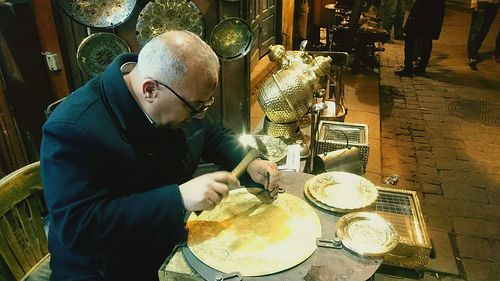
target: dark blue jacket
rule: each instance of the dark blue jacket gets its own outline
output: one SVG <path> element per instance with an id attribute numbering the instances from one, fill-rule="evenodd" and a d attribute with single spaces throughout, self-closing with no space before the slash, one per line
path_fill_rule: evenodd
<path id="1" fill-rule="evenodd" d="M 244 150 L 232 133 L 209 117 L 202 120 L 193 120 L 180 129 L 158 129 L 151 125 L 125 85 L 120 68 L 123 63 L 137 60 L 136 55 L 129 54 L 118 57 L 104 72 L 73 93 L 57 107 L 43 127 L 43 138 L 41 148 L 41 171 L 45 197 L 50 216 L 49 244 L 53 280 L 158 280 L 157 271 L 175 244 L 186 239 L 184 224 L 185 211 L 178 186 L 191 178 L 200 158 L 220 164 L 228 170 L 232 169 L 244 155 Z"/>

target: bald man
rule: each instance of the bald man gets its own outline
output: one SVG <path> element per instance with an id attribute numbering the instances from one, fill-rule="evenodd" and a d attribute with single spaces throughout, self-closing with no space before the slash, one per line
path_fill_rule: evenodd
<path id="1" fill-rule="evenodd" d="M 214 95 L 218 81 L 219 60 L 209 46 L 197 36 L 187 31 L 173 31 L 157 36 L 144 46 L 138 55 L 128 54 L 117 57 L 104 72 L 70 95 L 58 106 L 44 125 L 41 149 L 41 171 L 45 197 L 50 217 L 49 246 L 51 257 L 52 280 L 157 280 L 159 267 L 176 244 L 186 240 L 184 222 L 185 212 L 212 209 L 228 194 L 228 185 L 238 186 L 240 181 L 228 172 L 221 171 L 192 178 L 200 159 L 219 164 L 227 170 L 233 169 L 246 153 L 232 132 L 204 114 L 214 102 Z M 274 197 L 278 189 L 278 173 L 275 163 L 257 159 L 246 168 L 249 176 L 256 182 L 266 186 Z M 271 173 L 270 185 L 265 175 Z"/>

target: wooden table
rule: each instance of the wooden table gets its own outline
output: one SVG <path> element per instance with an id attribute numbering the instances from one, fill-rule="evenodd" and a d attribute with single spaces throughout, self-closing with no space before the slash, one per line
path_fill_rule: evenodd
<path id="1" fill-rule="evenodd" d="M 368 279 L 372 276 L 382 263 L 382 259 L 363 258 L 352 253 L 345 249 L 335 249 L 318 247 L 314 253 L 306 260 L 300 264 L 285 271 L 270 275 L 258 277 L 244 277 L 243 280 L 288 280 L 329 281 L 336 280 L 363 281 Z M 173 280 L 203 280 L 203 278 L 188 266 L 182 255 L 180 249 L 175 249 L 173 253 L 169 256 L 159 270 L 160 281 Z M 292 194 L 306 201 L 303 192 L 303 188 L 306 181 L 314 175 L 291 172 L 280 172 L 280 186 L 284 188 L 287 193 Z M 343 215 L 321 210 L 311 204 L 316 211 L 321 221 L 322 233 L 322 238 L 329 239 L 334 239 L 336 221 Z"/>

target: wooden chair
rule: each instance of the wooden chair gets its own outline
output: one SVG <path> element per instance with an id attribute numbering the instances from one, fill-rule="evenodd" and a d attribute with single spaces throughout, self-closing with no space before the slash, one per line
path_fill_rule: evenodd
<path id="1" fill-rule="evenodd" d="M 40 279 L 29 276 L 36 272 L 42 265 L 47 268 L 50 257 L 48 253 L 48 246 L 42 216 L 42 212 L 45 208 L 43 203 L 41 179 L 40 176 L 40 162 L 35 162 L 17 170 L 11 173 L 0 180 L 0 255 L 15 280 L 25 280 Z"/>

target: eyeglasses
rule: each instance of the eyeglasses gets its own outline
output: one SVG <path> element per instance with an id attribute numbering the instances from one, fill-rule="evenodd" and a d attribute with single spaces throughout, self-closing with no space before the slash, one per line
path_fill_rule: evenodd
<path id="1" fill-rule="evenodd" d="M 208 108 L 214 104 L 215 100 L 214 96 L 212 96 L 207 100 L 198 106 L 196 107 L 192 105 L 188 102 L 182 97 L 173 90 L 172 88 L 165 84 L 156 80 L 153 80 L 158 84 L 163 86 L 170 90 L 174 95 L 178 98 L 191 110 L 190 114 L 191 116 L 195 116 L 205 112 Z"/>

